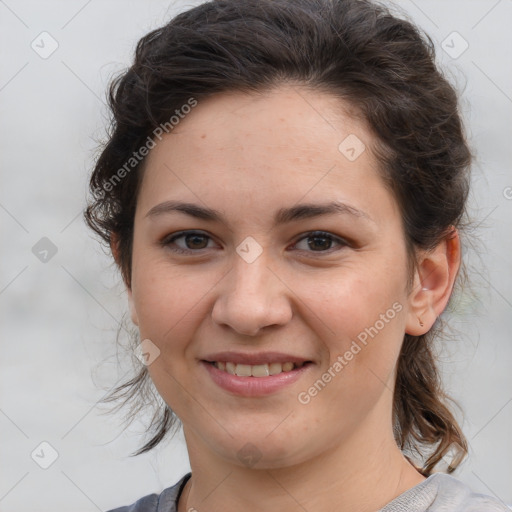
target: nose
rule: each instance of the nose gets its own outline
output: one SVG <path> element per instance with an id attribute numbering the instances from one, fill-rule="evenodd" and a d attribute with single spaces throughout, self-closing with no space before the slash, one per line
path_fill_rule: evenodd
<path id="1" fill-rule="evenodd" d="M 264 251 L 254 262 L 248 263 L 236 254 L 233 267 L 219 284 L 218 293 L 212 312 L 212 318 L 215 323 L 222 326 L 226 326 L 243 335 L 254 336 L 266 327 L 284 325 L 291 320 L 293 313 L 288 295 L 290 290 L 276 272 L 270 268 Z"/>

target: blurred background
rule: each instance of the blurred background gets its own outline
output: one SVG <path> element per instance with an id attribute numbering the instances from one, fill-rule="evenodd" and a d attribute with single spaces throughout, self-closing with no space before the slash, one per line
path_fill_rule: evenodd
<path id="1" fill-rule="evenodd" d="M 128 455 L 141 445 L 144 418 L 125 429 L 122 414 L 110 415 L 97 403 L 131 366 L 117 350 L 116 337 L 119 324 L 128 325 L 125 293 L 110 259 L 85 226 L 82 218 L 88 178 L 107 124 L 105 92 L 111 76 L 129 65 L 137 41 L 147 32 L 164 24 L 177 13 L 202 2 L 151 0 L 78 0 L 58 1 L 0 0 L 0 225 L 2 241 L 0 263 L 0 323 L 2 348 L 0 383 L 0 512 L 73 510 L 87 512 L 123 505 L 175 483 L 190 468 L 182 434 L 149 453 L 135 458 Z M 512 240 L 512 145 L 509 140 L 512 117 L 512 0 L 405 0 L 394 3 L 435 40 L 439 63 L 461 93 L 461 109 L 476 157 L 470 206 L 477 229 L 471 234 L 465 256 L 471 272 L 473 291 L 463 293 L 449 308 L 454 332 L 439 348 L 447 390 L 463 408 L 458 415 L 470 444 L 470 455 L 455 476 L 477 491 L 495 496 L 512 505 L 512 342 Z"/>

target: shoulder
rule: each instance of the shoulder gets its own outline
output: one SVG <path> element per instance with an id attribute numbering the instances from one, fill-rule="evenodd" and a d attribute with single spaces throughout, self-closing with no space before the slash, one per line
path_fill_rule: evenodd
<path id="1" fill-rule="evenodd" d="M 435 473 L 419 484 L 403 493 L 378 512 L 506 512 L 511 512 L 509 508 L 499 499 L 486 495 L 473 492 L 466 484 L 450 475 L 442 473 Z"/>
<path id="2" fill-rule="evenodd" d="M 510 508 L 497 498 L 487 495 L 473 492 L 467 485 L 450 475 L 438 473 L 434 475 L 437 487 L 437 494 L 433 506 L 439 502 L 439 510 L 452 510 L 456 512 L 510 512 Z M 436 511 L 435 507 L 431 510 Z M 451 506 L 453 508 L 446 508 Z"/>
<path id="3" fill-rule="evenodd" d="M 154 493 L 143 497 L 139 499 L 131 505 L 121 507 L 109 510 L 108 512 L 176 512 L 178 498 L 184 486 L 192 474 L 190 472 L 185 475 L 174 485 L 165 489 L 159 494 Z"/>

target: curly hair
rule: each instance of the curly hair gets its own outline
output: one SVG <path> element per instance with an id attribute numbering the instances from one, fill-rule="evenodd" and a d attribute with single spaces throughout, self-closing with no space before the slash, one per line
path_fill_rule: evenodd
<path id="1" fill-rule="evenodd" d="M 435 64 L 435 48 L 431 39 L 406 18 L 392 13 L 389 7 L 369 0 L 212 0 L 181 13 L 166 24 L 144 36 L 137 44 L 133 64 L 111 81 L 108 100 L 112 115 L 109 136 L 97 160 L 90 181 L 91 198 L 84 214 L 87 223 L 114 252 L 125 285 L 131 286 L 131 259 L 135 208 L 146 159 L 138 157 L 140 148 L 155 141 L 157 130 L 185 105 L 225 91 L 260 92 L 288 81 L 341 98 L 366 122 L 375 139 L 374 151 L 380 161 L 382 178 L 400 207 L 407 248 L 411 285 L 417 249 L 433 249 L 454 229 L 463 229 L 472 155 L 465 136 L 455 89 Z M 443 391 L 432 344 L 443 331 L 440 317 L 428 333 L 416 337 L 405 333 L 397 367 L 393 406 L 395 440 L 402 451 L 422 454 L 422 475 L 429 476 L 438 462 L 454 448 L 458 451 L 446 470 L 451 473 L 467 454 L 467 442 L 448 404 L 449 398 Z M 152 437 L 136 454 L 142 453 L 156 446 L 180 420 L 166 404 L 153 416 L 149 430 Z M 107 399 L 136 403 L 150 379 L 145 366 L 133 378 L 117 387 Z M 456 280 L 465 279 L 464 265 Z"/>

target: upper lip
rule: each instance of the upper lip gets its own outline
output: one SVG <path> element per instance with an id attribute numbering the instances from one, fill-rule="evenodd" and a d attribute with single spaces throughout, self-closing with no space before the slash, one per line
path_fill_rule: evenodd
<path id="1" fill-rule="evenodd" d="M 204 357 L 203 360 L 209 362 L 231 362 L 237 364 L 259 365 L 262 364 L 281 363 L 290 362 L 298 364 L 311 361 L 311 359 L 278 352 L 243 353 L 239 352 L 226 351 L 210 354 Z"/>

